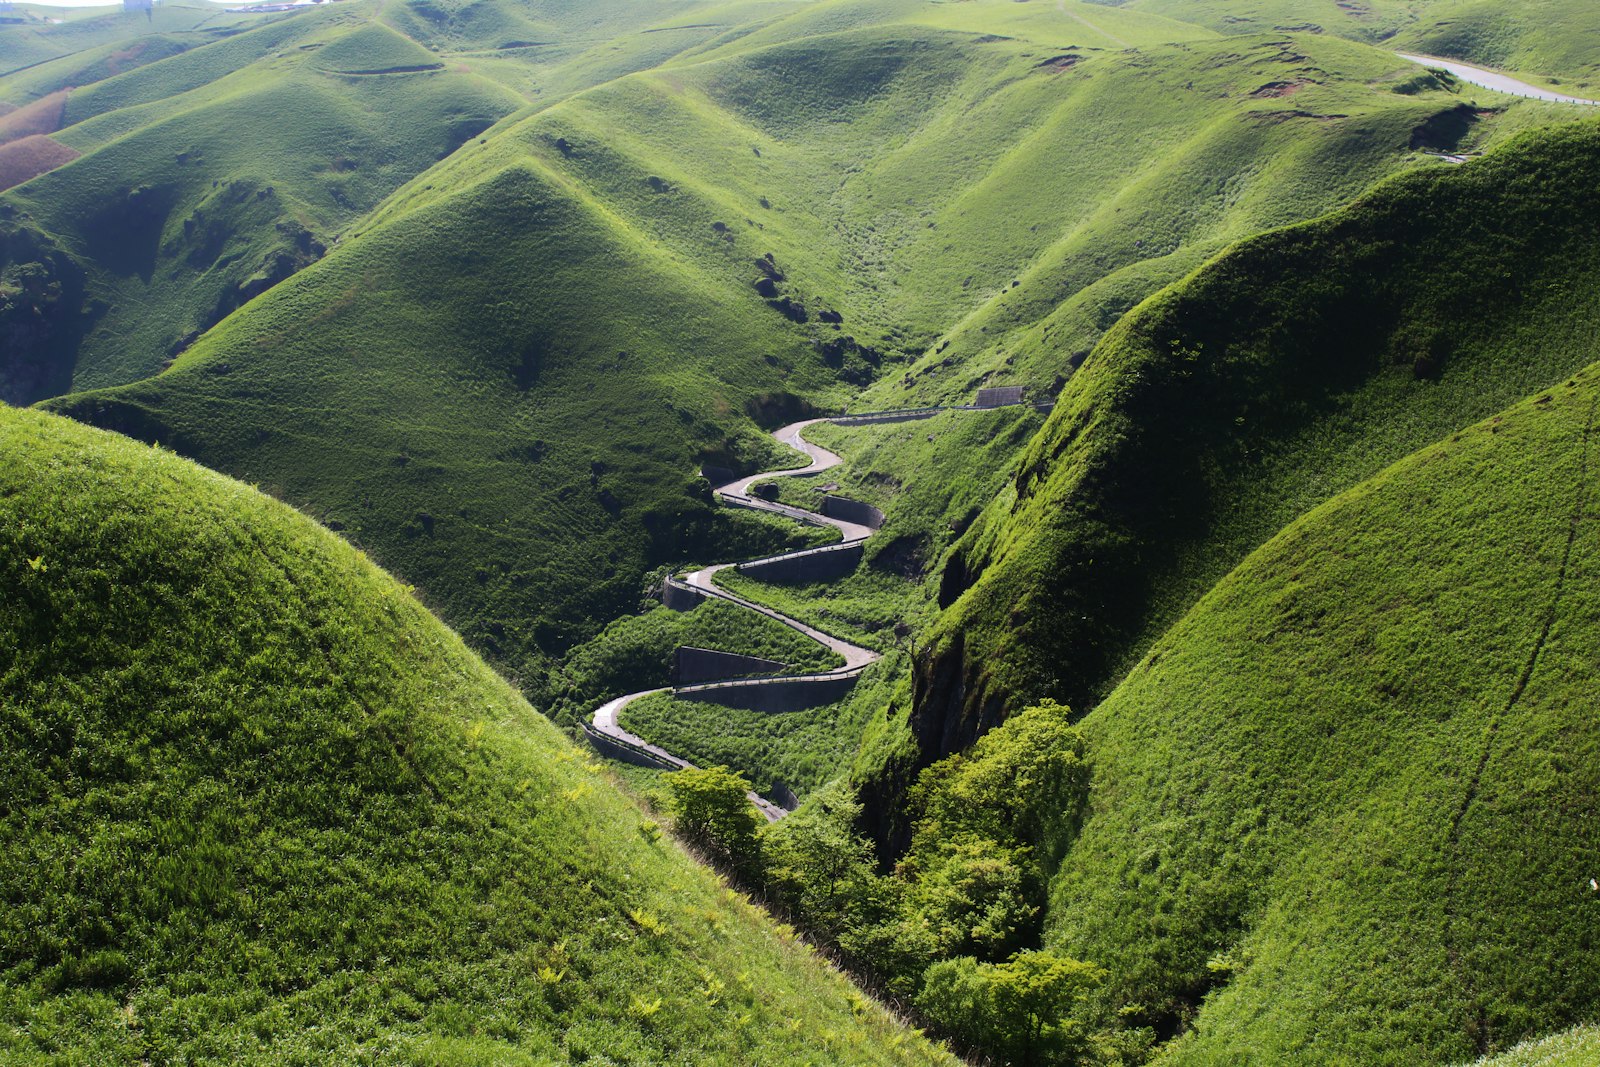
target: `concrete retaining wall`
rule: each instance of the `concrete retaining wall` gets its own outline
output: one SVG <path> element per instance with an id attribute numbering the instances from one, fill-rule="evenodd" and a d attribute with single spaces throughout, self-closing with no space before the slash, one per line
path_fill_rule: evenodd
<path id="1" fill-rule="evenodd" d="M 662 604 L 671 610 L 682 612 L 691 610 L 699 605 L 706 597 L 704 593 L 692 587 L 668 580 L 663 582 L 661 590 Z"/>
<path id="2" fill-rule="evenodd" d="M 823 515 L 866 526 L 874 530 L 880 529 L 886 518 L 882 511 L 870 505 L 841 496 L 825 495 L 822 499 L 820 511 Z"/>
<path id="3" fill-rule="evenodd" d="M 834 422 L 846 425 L 872 425 L 916 421 L 930 418 L 946 409 L 942 408 L 909 412 L 869 413 L 857 416 L 848 415 L 835 418 Z"/>
<path id="4" fill-rule="evenodd" d="M 586 721 L 583 725 L 585 735 L 593 747 L 603 755 L 633 765 L 656 769 L 674 770 L 679 769 L 676 765 L 597 732 Z"/>
<path id="5" fill-rule="evenodd" d="M 831 580 L 851 574 L 862 560 L 863 541 L 847 545 L 804 551 L 739 565 L 739 572 L 762 581 L 777 583 L 799 583 Z"/>
<path id="6" fill-rule="evenodd" d="M 680 646 L 675 653 L 673 677 L 674 685 L 689 685 L 707 681 L 742 678 L 757 675 L 780 673 L 787 669 L 787 664 L 769 659 L 689 646 Z"/>
<path id="7" fill-rule="evenodd" d="M 771 713 L 792 712 L 835 702 L 842 699 L 852 691 L 859 675 L 840 676 L 833 675 L 730 683 L 677 690 L 674 695 L 678 699 Z"/>

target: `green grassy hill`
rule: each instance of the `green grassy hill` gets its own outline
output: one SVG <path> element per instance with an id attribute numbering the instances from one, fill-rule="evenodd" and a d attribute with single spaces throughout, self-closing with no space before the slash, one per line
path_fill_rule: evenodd
<path id="1" fill-rule="evenodd" d="M 94 62 L 129 47 L 129 42 L 137 38 L 173 37 L 187 41 L 214 39 L 272 16 L 228 14 L 221 5 L 163 1 L 151 13 L 124 14 L 119 4 L 93 8 L 68 8 L 18 3 L 9 16 L 20 21 L 0 23 L 0 78 L 10 78 L 54 63 L 58 71 L 72 70 L 73 57 Z M 117 62 L 127 62 L 135 57 L 127 56 Z M 86 79 L 66 84 L 87 84 Z"/>
<path id="2" fill-rule="evenodd" d="M 172 446 L 334 520 L 427 596 L 468 639 L 538 694 L 556 660 L 635 604 L 642 574 L 699 544 L 713 519 L 689 481 L 698 462 L 747 467 L 768 454 L 757 427 L 871 390 L 864 403 L 962 397 L 997 372 L 1051 389 L 1118 312 L 1232 237 L 1328 209 L 1383 175 L 1426 162 L 1412 146 L 1418 129 L 1458 112 L 1460 98 L 1442 83 L 1409 95 L 1390 91 L 1407 64 L 1351 42 L 1270 38 L 1218 43 L 1188 24 L 1126 15 L 1116 33 L 1144 44 L 1136 55 L 1092 44 L 1073 7 L 1046 18 L 994 1 L 951 12 L 892 0 L 802 6 L 731 5 L 656 69 L 611 81 L 509 120 L 413 179 L 348 228 L 331 256 L 253 301 L 187 350 L 163 376 L 57 402 L 57 409 Z M 487 43 L 511 29 L 478 28 L 459 10 L 434 35 L 416 31 L 412 42 L 465 57 L 465 34 Z M 1447 140 L 1489 140 L 1533 111 L 1518 106 L 1449 128 Z M 122 139 L 12 194 L 64 204 L 46 185 L 88 171 L 96 157 L 152 133 Z M 274 185 L 308 200 L 365 172 L 360 166 Z M 640 62 L 646 32 L 619 33 L 602 5 L 595 34 L 614 33 L 618 62 Z M 215 44 L 102 83 L 95 92 L 199 57 Z M 1061 303 L 1080 294 L 1070 340 L 1051 337 Z M 327 80 L 312 50 L 292 64 L 295 82 Z M 1258 89 L 1303 75 L 1304 91 L 1289 101 Z M 340 100 L 392 81 L 351 75 Z M 368 25 L 365 40 L 406 48 L 399 38 Z M 445 74 L 403 74 L 404 84 L 440 84 Z M 125 107 L 72 129 L 117 122 Z"/>
<path id="3" fill-rule="evenodd" d="M 1594 360 L 1596 353 L 1595 293 L 1600 270 L 1586 233 L 1600 161 L 1600 123 L 1530 136 L 1465 168 L 1406 176 L 1328 219 L 1248 240 L 1119 322 L 1073 379 L 1041 434 L 1031 443 L 1014 480 L 957 545 L 944 568 L 940 602 L 946 606 L 920 677 L 919 729 L 955 744 L 1011 707 L 1050 694 L 1083 709 L 1105 694 L 1145 647 L 1245 555 L 1307 509 L 1422 446 Z"/>
<path id="4" fill-rule="evenodd" d="M 318 258 L 344 227 L 404 182 L 523 104 L 512 92 L 471 73 L 443 70 L 432 53 L 347 9 L 316 11 L 196 48 L 70 93 L 56 140 L 80 157 L 7 196 L 8 226 L 46 234 L 86 278 L 79 307 L 60 309 L 61 326 L 35 345 L 9 351 L 0 367 L 0 394 L 21 403 L 80 387 L 128 382 L 156 373 L 206 329 L 254 296 Z M 405 68 L 403 73 L 371 73 L 385 67 Z"/>
<path id="5" fill-rule="evenodd" d="M 238 1063 L 928 1063 L 952 1061 L 886 1016 L 786 932 L 729 891 L 642 818 L 594 766 L 398 585 L 345 543 L 268 497 L 165 453 L 45 414 L 0 409 L 0 644 L 10 651 L 0 672 L 0 784 L 7 849 L 0 858 L 0 1057 L 11 1063 L 224 1061 Z"/>
<path id="6" fill-rule="evenodd" d="M 1596 1016 L 1600 978 L 1589 944 L 1600 899 L 1591 883 L 1600 835 L 1592 816 L 1597 780 L 1589 650 L 1600 635 L 1600 527 L 1593 521 L 1595 420 L 1600 384 L 1593 367 L 1408 459 L 1316 509 L 1253 554 L 1175 625 L 1082 724 L 1096 770 L 1084 826 L 1055 878 L 1048 943 L 1107 968 L 1107 1006 L 1138 1003 L 1163 1032 L 1182 1020 L 1193 1028 L 1165 1051 L 1160 1063 L 1274 1062 L 1451 1063 Z"/>
<path id="7" fill-rule="evenodd" d="M 1528 0 L 1510 5 L 1490 0 L 1363 0 L 1356 2 L 1322 0 L 1110 0 L 1114 9 L 1182 19 L 1228 35 L 1255 32 L 1297 32 L 1324 33 L 1372 44 L 1452 58 L 1514 72 L 1535 82 L 1590 92 L 1600 85 L 1600 14 L 1588 0 Z"/>

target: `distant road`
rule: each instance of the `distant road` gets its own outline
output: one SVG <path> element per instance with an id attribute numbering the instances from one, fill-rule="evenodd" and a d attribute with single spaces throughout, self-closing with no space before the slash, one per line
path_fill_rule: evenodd
<path id="1" fill-rule="evenodd" d="M 835 420 L 813 419 L 787 425 L 772 434 L 777 441 L 805 454 L 810 461 L 805 467 L 774 470 L 741 478 L 716 488 L 715 493 L 727 504 L 786 516 L 819 525 L 829 525 L 841 531 L 841 541 L 788 555 L 828 552 L 867 540 L 874 532 L 873 528 L 755 497 L 749 492 L 753 483 L 766 478 L 813 475 L 841 464 L 839 455 L 806 441 L 801 433 L 813 424 Z M 765 615 L 793 628 L 843 657 L 844 665 L 808 677 L 854 677 L 881 657 L 877 652 L 834 637 L 804 623 L 717 586 L 712 579 L 719 572 L 738 565 L 725 562 L 668 580 Z M 622 696 L 605 703 L 595 711 L 587 730 L 631 749 L 647 753 L 668 768 L 689 769 L 695 765 L 621 728 L 618 714 L 631 702 L 670 689 L 656 689 Z M 795 675 L 769 678 L 710 683 L 692 688 L 707 689 L 730 685 L 754 685 L 794 683 Z M 788 814 L 783 808 L 752 792 L 748 798 L 770 822 Z M 903 414 L 932 415 L 942 408 Z"/>
<path id="2" fill-rule="evenodd" d="M 1397 53 L 1403 59 L 1429 67 L 1443 69 L 1465 82 L 1507 94 L 1550 102 L 1594 106 L 1600 106 L 1600 101 L 1560 94 L 1528 84 L 1498 72 L 1454 61 L 1413 54 Z"/>

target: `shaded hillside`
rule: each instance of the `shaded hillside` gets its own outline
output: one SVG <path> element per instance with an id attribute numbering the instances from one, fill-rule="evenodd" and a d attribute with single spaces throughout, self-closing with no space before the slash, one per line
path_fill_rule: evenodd
<path id="1" fill-rule="evenodd" d="M 1119 322 L 1073 380 L 1009 487 L 957 546 L 944 567 L 936 647 L 919 668 L 916 730 L 932 754 L 958 747 L 1011 706 L 1052 694 L 1085 711 L 1154 638 L 1243 556 L 1311 506 L 1432 440 L 1593 360 L 1600 261 L 1590 236 L 1599 222 L 1592 190 L 1600 179 L 1600 123 L 1528 136 L 1477 163 L 1448 172 L 1405 176 L 1326 220 L 1248 240 Z"/>
<path id="2" fill-rule="evenodd" d="M 1456 1063 L 1595 1016 L 1600 1007 L 1600 965 L 1591 950 L 1597 904 L 1592 865 L 1600 843 L 1592 650 L 1600 636 L 1600 526 L 1595 517 L 1596 416 L 1600 377 L 1592 366 L 1481 424 L 1465 428 L 1314 510 L 1248 558 L 1160 640 L 1083 724 L 1095 770 L 1088 815 L 1054 882 L 1047 942 L 1107 968 L 1106 1008 L 1136 1002 L 1162 1033 L 1181 1021 L 1193 1026 L 1158 1062 Z"/>
<path id="3" fill-rule="evenodd" d="M 594 767 L 395 582 L 338 539 L 266 496 L 158 451 L 45 414 L 0 410 L 0 643 L 10 651 L 0 673 L 0 816 L 8 846 L 0 860 L 0 1055 L 9 1061 L 293 1063 L 378 1061 L 399 1063 L 756 1062 L 942 1063 L 951 1061 L 889 1017 L 640 818 Z"/>

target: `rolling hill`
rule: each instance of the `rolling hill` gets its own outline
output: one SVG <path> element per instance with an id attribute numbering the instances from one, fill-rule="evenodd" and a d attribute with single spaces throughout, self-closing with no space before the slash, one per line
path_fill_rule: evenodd
<path id="1" fill-rule="evenodd" d="M 1163 1062 L 1459 1063 L 1595 1016 L 1590 965 L 1592 828 L 1586 652 L 1593 612 L 1590 444 L 1600 350 L 1589 212 L 1600 159 L 1600 123 L 1530 134 L 1463 169 L 1399 177 L 1329 218 L 1249 239 L 1120 321 L 1086 362 L 1002 492 L 947 558 L 931 654 L 919 664 L 911 728 L 931 759 L 1044 695 L 1073 699 L 1095 770 L 1088 809 L 1052 885 L 1046 944 L 1107 969 L 1098 1018 L 1153 1029 Z"/>
<path id="2" fill-rule="evenodd" d="M 153 378 L 52 401 L 52 409 L 169 445 L 214 467 L 266 485 L 339 525 L 424 593 L 472 644 L 544 700 L 558 660 L 635 604 L 644 573 L 683 554 L 717 519 L 690 485 L 696 464 L 752 469 L 765 455 L 758 428 L 817 406 L 964 399 L 984 381 L 1023 380 L 1049 393 L 1120 311 L 1238 236 L 1328 210 L 1393 171 L 1430 164 L 1418 146 L 1492 143 L 1506 129 L 1558 112 L 1524 104 L 1466 114 L 1457 86 L 1425 78 L 1393 56 L 1343 40 L 1274 36 L 1222 40 L 1183 22 L 1067 6 L 1050 13 L 987 0 L 955 12 L 902 0 L 853 0 L 804 6 L 732 5 L 689 34 L 670 20 L 615 38 L 619 62 L 642 61 L 638 37 L 678 42 L 657 67 L 534 105 L 450 154 L 350 224 L 326 258 L 245 304 Z M 388 18 L 436 55 L 496 36 L 458 12 L 432 34 Z M 11 193 L 21 202 L 80 172 L 129 136 Z M 102 83 L 102 90 L 199 56 L 203 47 Z M 1141 46 L 1132 53 L 1095 35 L 1079 16 Z M 399 49 L 401 39 L 369 25 L 348 31 Z M 595 35 L 616 33 L 617 8 L 599 7 Z M 186 248 L 169 214 L 161 240 Z M 346 178 L 315 172 L 312 191 Z M 586 69 L 580 51 L 561 70 Z"/>
<path id="3" fill-rule="evenodd" d="M 47 414 L 0 409 L 0 645 L 0 777 L 7 848 L 0 865 L 0 1053 L 8 1062 L 465 1063 L 781 1062 L 953 1063 L 871 1004 L 792 936 L 720 884 L 617 793 L 605 776 L 393 580 L 342 541 L 267 496 L 160 451 Z"/>
<path id="4" fill-rule="evenodd" d="M 1600 154 L 1600 124 L 1588 123 L 1530 135 L 1468 167 L 1404 176 L 1330 218 L 1250 239 L 1121 320 L 1076 375 L 1040 435 L 1030 444 L 1013 481 L 958 543 L 944 566 L 935 650 L 921 668 L 918 728 L 934 751 L 948 751 L 1011 707 L 1048 694 L 1086 711 L 1142 655 L 1144 648 L 1250 551 L 1314 505 L 1415 450 L 1591 362 L 1595 356 L 1594 291 L 1600 271 L 1586 236 Z"/>

